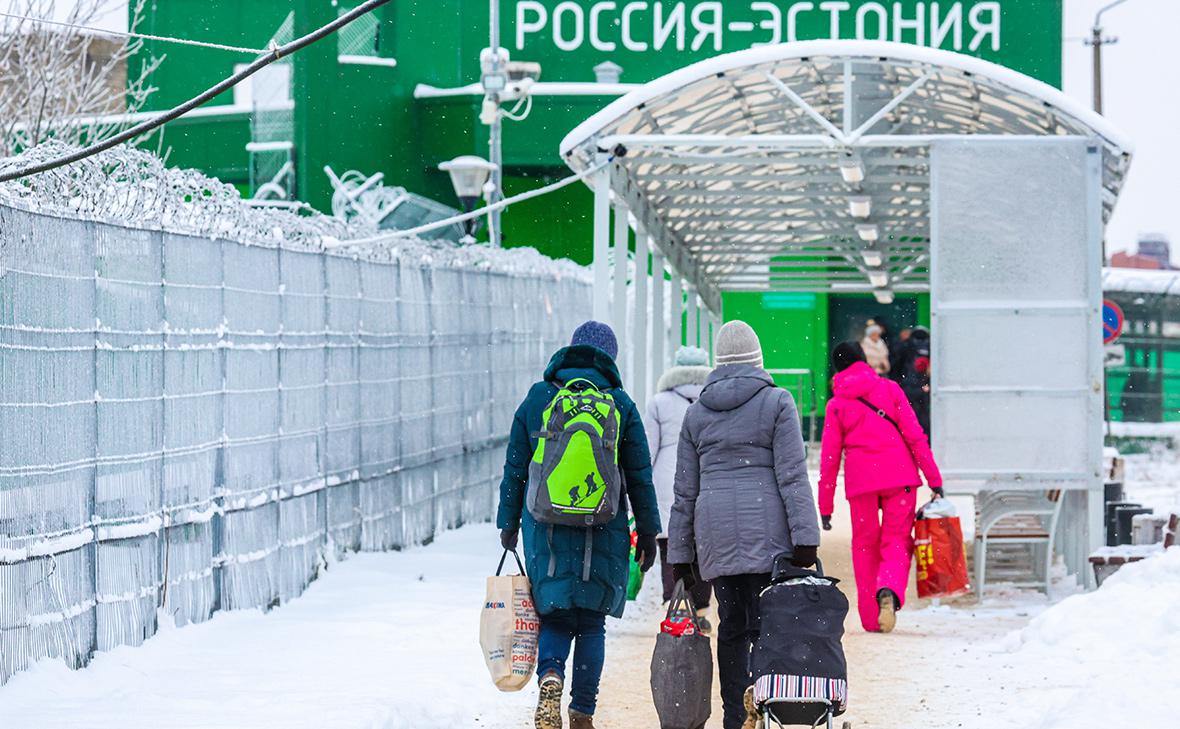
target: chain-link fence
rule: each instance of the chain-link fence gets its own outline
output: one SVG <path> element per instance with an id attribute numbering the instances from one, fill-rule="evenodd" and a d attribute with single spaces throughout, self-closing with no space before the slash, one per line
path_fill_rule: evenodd
<path id="1" fill-rule="evenodd" d="M 492 517 L 502 448 L 514 408 L 545 362 L 590 309 L 588 281 L 579 269 L 509 252 L 472 255 L 408 245 L 393 253 L 327 255 L 276 230 L 272 246 L 188 233 L 201 226 L 190 216 L 183 233 L 136 229 L 100 220 L 35 211 L 27 188 L 0 206 L 0 683 L 41 656 L 53 656 L 83 666 L 94 651 L 141 643 L 155 632 L 162 614 L 181 624 L 204 621 L 214 610 L 274 606 L 298 595 L 329 558 L 350 550 L 391 550 L 430 539 L 438 530 Z"/>

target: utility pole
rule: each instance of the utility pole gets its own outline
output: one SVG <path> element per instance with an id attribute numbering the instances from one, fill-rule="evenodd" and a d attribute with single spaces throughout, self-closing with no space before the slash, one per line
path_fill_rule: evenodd
<path id="1" fill-rule="evenodd" d="M 1101 8 L 1096 14 L 1091 31 L 1091 37 L 1085 42 L 1092 47 L 1093 103 L 1094 112 L 1103 113 L 1102 78 L 1102 46 L 1117 43 L 1118 37 L 1103 37 L 1102 33 L 1101 18 L 1105 12 L 1127 1 L 1125 0 L 1116 0 Z"/>
<path id="2" fill-rule="evenodd" d="M 502 131 L 503 121 L 500 112 L 500 93 L 506 86 L 506 76 L 500 46 L 500 23 L 499 0 L 489 0 L 489 46 L 491 53 L 489 72 L 484 74 L 485 99 L 484 104 L 485 113 L 494 106 L 494 110 L 489 126 L 489 160 L 493 166 L 489 182 L 491 189 L 490 194 L 486 197 L 488 204 L 494 204 L 503 198 L 502 156 Z M 490 215 L 489 243 L 492 248 L 500 248 L 502 239 L 501 220 L 501 210 L 494 210 Z M 493 80 L 491 86 L 485 82 L 489 79 Z"/>

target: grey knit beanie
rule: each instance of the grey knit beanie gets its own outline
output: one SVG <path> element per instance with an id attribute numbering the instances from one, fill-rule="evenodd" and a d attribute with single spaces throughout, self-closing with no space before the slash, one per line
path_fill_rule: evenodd
<path id="1" fill-rule="evenodd" d="M 715 361 L 717 366 L 732 364 L 746 364 L 761 367 L 763 363 L 763 357 L 758 336 L 750 326 L 741 320 L 733 320 L 724 324 L 718 332 L 715 344 Z"/>
<path id="2" fill-rule="evenodd" d="M 674 356 L 674 364 L 677 366 L 708 366 L 708 353 L 702 348 L 691 346 L 680 346 Z"/>

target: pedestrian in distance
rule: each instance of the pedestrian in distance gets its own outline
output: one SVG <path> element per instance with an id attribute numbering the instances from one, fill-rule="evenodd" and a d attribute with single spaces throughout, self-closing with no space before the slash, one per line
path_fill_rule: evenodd
<path id="1" fill-rule="evenodd" d="M 879 375 L 887 375 L 890 370 L 890 350 L 888 344 L 883 338 L 883 330 L 880 324 L 872 323 L 865 328 L 864 336 L 860 342 L 860 345 L 868 363 Z"/>
<path id="2" fill-rule="evenodd" d="M 655 394 L 648 402 L 644 416 L 644 424 L 652 457 L 653 476 L 662 523 L 666 529 L 670 522 L 672 504 L 674 500 L 674 486 L 678 446 L 684 417 L 688 409 L 699 397 L 711 369 L 708 365 L 708 353 L 699 347 L 681 346 L 674 355 L 674 365 L 663 374 L 658 381 Z M 661 562 L 663 601 L 670 602 L 676 582 L 667 553 L 668 542 L 666 533 L 661 533 L 658 542 Z M 703 629 L 708 631 L 710 627 L 704 613 L 710 602 L 712 589 L 707 581 L 699 579 L 689 592 Z"/>
<path id="3" fill-rule="evenodd" d="M 916 327 L 903 346 L 898 365 L 895 369 L 895 377 L 913 408 L 919 422 L 928 439 L 931 435 L 930 420 L 930 406 L 931 340 L 929 331 L 923 327 Z"/>
<path id="4" fill-rule="evenodd" d="M 807 568 L 816 562 L 820 534 L 796 406 L 788 391 L 778 388 L 764 368 L 758 335 L 743 321 L 727 322 L 716 335 L 715 367 L 697 401 L 687 409 L 680 437 L 667 553 L 676 577 L 690 583 L 698 576 L 712 583 L 719 614 L 717 655 L 725 729 L 753 729 L 759 721 L 753 702 L 750 654 L 760 632 L 759 594 L 769 585 L 776 555 L 791 553 L 794 565 Z"/>
<path id="5" fill-rule="evenodd" d="M 566 677 L 566 663 L 573 645 L 573 666 L 569 708 L 570 729 L 591 729 L 605 654 L 605 617 L 621 617 L 625 605 L 630 551 L 628 504 L 633 512 L 638 540 L 634 559 L 645 573 L 654 564 L 661 522 L 651 475 L 651 461 L 640 412 L 623 388 L 615 360 L 619 350 L 614 333 L 608 325 L 590 320 L 577 328 L 569 345 L 552 355 L 541 382 L 534 384 L 515 413 L 508 444 L 497 517 L 503 548 L 514 549 L 521 537 L 534 601 L 541 625 L 538 641 L 537 672 L 540 689 L 535 718 L 535 729 L 562 729 L 561 703 Z"/>
<path id="6" fill-rule="evenodd" d="M 894 341 L 886 340 L 890 350 L 890 377 L 900 383 L 904 360 L 907 355 L 910 340 L 914 331 L 915 327 L 903 327 L 898 333 Z"/>
<path id="7" fill-rule="evenodd" d="M 845 496 L 848 501 L 852 527 L 852 554 L 860 620 L 866 632 L 890 632 L 896 624 L 896 611 L 903 607 L 913 548 L 912 534 L 917 496 L 921 483 L 919 468 L 936 496 L 942 496 L 942 480 L 925 434 L 898 383 L 880 376 L 868 363 L 858 342 L 844 342 L 833 349 L 834 395 L 827 403 L 820 458 L 819 507 L 824 530 L 831 528 L 837 477 L 843 459 Z"/>

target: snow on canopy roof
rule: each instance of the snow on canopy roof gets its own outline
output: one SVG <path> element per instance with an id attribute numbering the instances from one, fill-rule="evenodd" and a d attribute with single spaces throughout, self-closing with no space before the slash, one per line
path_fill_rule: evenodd
<path id="1" fill-rule="evenodd" d="M 1131 158 L 1131 143 L 1106 120 L 1047 85 L 1005 67 L 965 55 L 906 44 L 868 41 L 807 41 L 754 48 L 709 58 L 654 80 L 616 100 L 572 130 L 559 146 L 568 166 L 581 173 L 595 165 L 598 153 L 626 149 L 612 164 L 611 187 L 674 265 L 714 302 L 719 290 L 845 291 L 922 290 L 928 289 L 930 144 L 937 137 L 970 135 L 975 139 L 1039 136 L 1097 138 L 1103 146 L 1103 217 L 1109 218 Z M 872 217 L 856 216 L 850 205 L 857 196 L 869 200 Z M 863 249 L 870 246 L 883 253 L 883 263 L 862 262 Z M 860 168 L 861 181 L 847 176 L 849 164 Z"/>
<path id="2" fill-rule="evenodd" d="M 999 88 L 1007 86 L 1008 95 L 1040 102 L 1077 121 L 1079 133 L 1086 128 L 1122 153 L 1133 154 L 1133 143 L 1103 117 L 1051 86 L 1006 67 L 968 55 L 903 43 L 879 41 L 814 40 L 764 46 L 723 54 L 694 63 L 658 78 L 619 98 L 575 127 L 560 143 L 560 153 L 564 157 L 631 111 L 640 110 L 647 104 L 693 83 L 745 68 L 794 62 L 804 64 L 826 58 L 884 64 L 903 62 L 939 69 L 950 77 L 977 77 L 980 82 Z M 946 121 L 960 129 L 956 133 L 984 133 L 966 120 L 949 116 Z M 720 79 L 716 79 L 716 85 L 723 87 Z"/>
<path id="3" fill-rule="evenodd" d="M 1104 292 L 1115 292 L 1180 295 L 1180 271 L 1109 267 L 1103 269 L 1102 286 Z"/>

